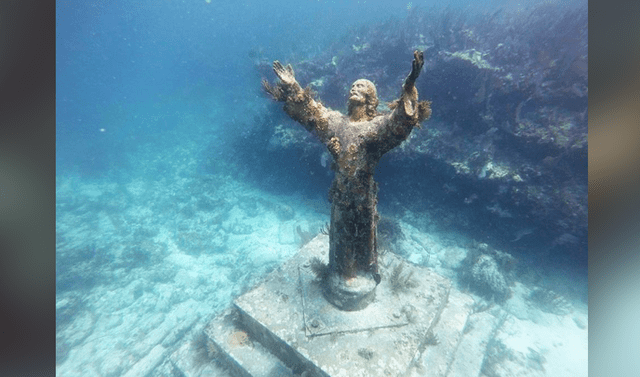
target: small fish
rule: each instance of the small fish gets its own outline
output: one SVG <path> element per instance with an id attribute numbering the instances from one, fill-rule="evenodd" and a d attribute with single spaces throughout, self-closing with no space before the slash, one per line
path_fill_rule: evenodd
<path id="1" fill-rule="evenodd" d="M 327 163 L 331 156 L 330 156 L 328 152 L 324 151 L 321 156 L 320 158 L 320 162 L 323 167 L 327 167 Z"/>
<path id="2" fill-rule="evenodd" d="M 515 233 L 516 237 L 514 240 L 510 241 L 511 242 L 515 242 L 519 241 L 522 237 L 532 234 L 535 230 L 535 228 L 525 228 Z"/>

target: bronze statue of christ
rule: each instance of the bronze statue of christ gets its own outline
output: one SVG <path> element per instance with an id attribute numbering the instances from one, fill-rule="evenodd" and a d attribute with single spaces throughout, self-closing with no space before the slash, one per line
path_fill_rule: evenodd
<path id="1" fill-rule="evenodd" d="M 325 293 L 326 298 L 342 310 L 360 310 L 373 301 L 375 288 L 380 281 L 376 235 L 379 216 L 377 212 L 377 185 L 373 177 L 376 165 L 382 156 L 408 138 L 412 130 L 431 115 L 430 101 L 419 101 L 415 83 L 424 64 L 423 52 L 415 50 L 411 70 L 402 87 L 400 98 L 389 105 L 391 112 L 383 114 L 377 113 L 378 100 L 375 86 L 370 80 L 360 79 L 354 82 L 349 93 L 347 115 L 327 108 L 314 99 L 310 89 L 302 89 L 296 80 L 291 65 L 284 66 L 278 61 L 273 62 L 273 69 L 280 81 L 273 86 L 263 79 L 263 87 L 275 100 L 284 102 L 284 110 L 294 120 L 301 124 L 324 144 L 333 158 L 335 175 L 330 191 L 331 210 L 329 262 Z"/>

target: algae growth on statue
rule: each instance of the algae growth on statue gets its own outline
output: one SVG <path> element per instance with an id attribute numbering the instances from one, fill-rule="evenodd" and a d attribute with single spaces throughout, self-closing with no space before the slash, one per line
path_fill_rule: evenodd
<path id="1" fill-rule="evenodd" d="M 323 281 L 325 298 L 339 308 L 345 310 L 360 310 L 375 299 L 375 289 L 381 278 L 378 265 L 377 236 L 377 224 L 379 217 L 377 210 L 377 185 L 373 177 L 376 166 L 383 155 L 399 145 L 408 138 L 414 127 L 420 127 L 420 123 L 431 116 L 430 101 L 418 101 L 418 92 L 414 85 L 424 64 L 423 52 L 415 50 L 410 74 L 404 81 L 400 98 L 389 105 L 391 112 L 382 114 L 377 111 L 378 101 L 376 88 L 373 82 L 365 79 L 355 80 L 348 95 L 348 115 L 327 108 L 314 98 L 310 88 L 303 89 L 296 80 L 291 65 L 284 66 L 278 61 L 273 62 L 273 69 L 279 81 L 273 86 L 263 79 L 263 87 L 275 100 L 284 102 L 284 110 L 293 119 L 301 124 L 324 144 L 333 159 L 331 166 L 336 174 L 328 194 L 331 204 L 330 243 L 328 273 Z"/>

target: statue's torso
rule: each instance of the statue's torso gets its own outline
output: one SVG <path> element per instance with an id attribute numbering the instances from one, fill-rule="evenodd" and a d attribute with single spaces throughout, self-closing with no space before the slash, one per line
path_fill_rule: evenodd
<path id="1" fill-rule="evenodd" d="M 336 173 L 343 175 L 345 179 L 351 178 L 359 180 L 373 174 L 378 161 L 381 156 L 380 151 L 376 150 L 376 146 L 384 123 L 388 121 L 388 116 L 382 115 L 368 121 L 354 122 L 350 121 L 348 117 L 336 111 L 332 111 L 329 117 L 329 137 L 326 144 L 336 163 Z"/>

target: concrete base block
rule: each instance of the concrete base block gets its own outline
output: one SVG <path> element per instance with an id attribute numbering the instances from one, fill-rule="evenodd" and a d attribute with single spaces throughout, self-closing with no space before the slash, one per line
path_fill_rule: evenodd
<path id="1" fill-rule="evenodd" d="M 327 264 L 329 247 L 328 236 L 319 235 L 303 247 L 298 253 L 250 291 L 235 300 L 234 305 L 208 324 L 204 331 L 211 365 L 222 365 L 229 376 L 255 377 L 272 376 L 303 377 L 462 376 L 479 376 L 486 346 L 496 327 L 495 318 L 488 314 L 473 314 L 473 298 L 452 288 L 450 281 L 427 268 L 414 265 L 391 253 L 380 257 L 381 283 L 377 286 L 374 300 L 366 308 L 356 311 L 343 311 L 330 304 L 323 294 L 323 283 L 310 268 L 315 257 Z M 190 351 L 186 347 L 176 352 L 173 364 L 183 371 L 184 376 L 208 375 L 212 367 L 187 365 L 182 361 Z"/>
<path id="2" fill-rule="evenodd" d="M 357 311 L 346 311 L 340 310 L 327 301 L 322 292 L 321 283 L 310 269 L 311 259 L 316 257 L 328 264 L 328 236 L 318 236 L 302 248 L 298 254 L 271 275 L 261 284 L 235 301 L 241 324 L 263 345 L 297 373 L 321 376 L 399 376 L 404 375 L 419 352 L 428 332 L 446 304 L 451 282 L 427 269 L 405 263 L 402 269 L 403 274 L 395 281 L 402 286 L 393 287 L 391 276 L 398 263 L 404 263 L 395 255 L 387 254 L 384 258 L 383 280 L 377 288 L 375 300 L 364 309 Z M 409 281 L 402 280 L 410 275 Z"/>

